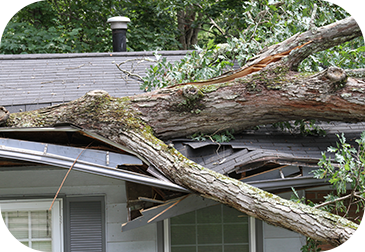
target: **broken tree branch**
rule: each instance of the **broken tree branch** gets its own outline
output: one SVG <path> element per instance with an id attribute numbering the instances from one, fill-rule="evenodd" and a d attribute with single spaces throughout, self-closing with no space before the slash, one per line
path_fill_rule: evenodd
<path id="1" fill-rule="evenodd" d="M 60 191 L 63 186 L 63 185 L 66 180 L 66 179 L 74 166 L 79 158 L 80 158 L 81 154 L 94 142 L 92 142 L 84 148 L 80 153 L 71 166 L 68 170 L 61 183 L 50 206 L 49 211 L 51 211 L 54 203 L 57 198 Z"/>
<path id="2" fill-rule="evenodd" d="M 316 17 L 317 9 L 318 8 L 317 4 L 314 4 L 314 5 L 311 17 L 309 24 L 309 27 L 312 32 L 312 34 L 315 34 L 317 32 L 317 28 L 314 23 L 315 17 Z"/>
<path id="3" fill-rule="evenodd" d="M 6 122 L 9 117 L 10 113 L 5 107 L 1 106 L 0 107 L 0 125 Z"/>
<path id="4" fill-rule="evenodd" d="M 134 59 L 129 59 L 120 63 L 117 63 L 113 62 L 119 70 L 123 73 L 128 77 L 134 77 L 139 81 L 143 82 L 143 77 L 140 75 L 136 73 L 134 73 L 135 69 L 134 65 L 132 63 L 131 68 L 131 70 L 129 71 L 125 69 L 121 68 L 121 64 L 122 65 L 129 62 L 137 62 L 137 66 L 138 65 L 146 61 L 151 62 L 156 62 L 158 61 L 148 58 L 138 58 Z"/>

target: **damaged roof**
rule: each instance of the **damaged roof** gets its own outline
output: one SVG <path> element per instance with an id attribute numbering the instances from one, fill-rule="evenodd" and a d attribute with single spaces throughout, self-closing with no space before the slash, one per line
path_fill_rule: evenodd
<path id="1" fill-rule="evenodd" d="M 138 64 L 132 59 L 154 58 L 154 52 L 116 52 L 112 53 L 91 53 L 57 54 L 5 55 L 0 55 L 0 81 L 1 89 L 0 93 L 2 104 L 11 112 L 26 111 L 70 101 L 78 98 L 90 90 L 101 89 L 107 91 L 110 95 L 118 97 L 132 95 L 143 92 L 139 87 L 139 81 L 126 75 L 119 71 L 115 64 L 123 62 L 122 68 L 143 76 L 152 62 L 143 61 Z M 335 134 L 345 132 L 347 139 L 356 139 L 365 128 L 364 123 L 352 124 L 336 123 L 322 125 L 327 132 L 326 137 L 301 136 L 297 134 L 289 134 L 269 127 L 262 127 L 258 130 L 245 132 L 228 143 L 217 143 L 210 141 L 200 142 L 189 139 L 177 139 L 173 141 L 176 148 L 184 155 L 205 167 L 226 175 L 239 174 L 235 178 L 243 178 L 259 173 L 261 167 L 267 166 L 272 164 L 284 166 L 290 165 L 316 167 L 322 151 L 326 151 L 327 147 L 335 145 L 337 138 Z M 158 52 L 169 61 L 175 61 L 184 57 L 188 51 L 162 51 Z M 154 167 L 149 167 L 149 171 L 156 174 Z"/>
<path id="2" fill-rule="evenodd" d="M 0 78 L 2 107 L 3 105 L 11 112 L 26 111 L 70 101 L 78 98 L 90 90 L 101 89 L 107 91 L 110 95 L 118 97 L 132 95 L 143 92 L 139 87 L 139 81 L 126 75 L 119 71 L 115 64 L 123 62 L 122 68 L 143 76 L 152 62 L 143 61 L 138 64 L 132 59 L 154 58 L 154 52 L 122 52 L 120 53 L 92 53 L 58 54 L 6 55 L 0 55 Z M 364 123 L 353 124 L 339 123 L 323 124 L 322 126 L 327 132 L 326 137 L 301 136 L 297 134 L 291 134 L 269 127 L 262 127 L 258 130 L 245 132 L 232 141 L 220 144 L 210 141 L 200 142 L 189 139 L 177 139 L 173 141 L 176 149 L 189 158 L 209 169 L 241 179 L 260 174 L 262 167 L 295 166 L 316 167 L 322 151 L 327 151 L 327 147 L 335 145 L 338 137 L 334 134 L 345 132 L 347 139 L 353 139 L 358 137 L 365 128 Z M 188 51 L 163 51 L 159 53 L 169 61 L 175 61 L 184 57 Z M 155 176 L 160 176 L 153 167 L 149 167 L 149 172 Z M 302 171 L 302 175 L 307 173 Z"/>
<path id="3" fill-rule="evenodd" d="M 147 193 L 144 197 L 133 197 L 129 199 L 129 208 L 138 213 L 133 221 L 123 226 L 123 231 L 216 203 L 195 195 L 180 196 L 189 192 L 189 191 L 169 181 L 155 168 L 136 153 L 130 151 L 127 147 L 121 146 L 93 133 L 71 125 L 57 125 L 49 128 L 0 129 L 0 166 L 4 168 L 15 161 L 20 165 L 24 162 L 31 162 L 68 168 L 75 159 L 75 153 L 81 152 L 92 138 L 95 142 L 94 147 L 85 152 L 87 158 L 81 158 L 74 168 L 82 171 L 125 180 L 131 191 L 142 190 L 146 185 L 145 192 L 151 192 L 149 186 L 156 187 L 155 190 L 162 198 L 157 200 Z M 190 139 L 176 139 L 172 141 L 176 149 L 190 159 L 209 169 L 235 178 L 268 191 L 287 190 L 293 187 L 309 187 L 322 185 L 326 182 L 314 179 L 310 171 L 316 168 L 322 152 L 326 151 L 329 146 L 335 146 L 338 141 L 336 134 L 344 133 L 348 143 L 353 144 L 365 129 L 365 123 L 350 124 L 342 123 L 329 123 L 320 126 L 328 133 L 325 137 L 305 136 L 281 131 L 268 126 L 263 126 L 258 130 L 247 131 L 226 143 L 218 143 L 210 141 L 201 142 Z M 0 55 L 0 94 L 2 103 L 11 113 L 32 110 L 74 100 L 92 90 L 103 89 L 113 96 L 118 97 L 134 95 L 143 92 L 139 87 L 139 82 L 118 70 L 115 64 L 126 62 L 122 68 L 143 76 L 152 63 L 147 61 L 136 64 L 132 59 L 148 57 L 154 58 L 153 52 L 123 52 L 119 53 L 46 54 L 22 55 Z M 184 57 L 188 51 L 158 52 L 169 61 L 175 61 Z M 147 203 L 155 207 L 157 201 L 164 202 L 159 207 L 145 208 Z M 165 194 L 157 188 L 163 188 L 174 193 Z M 143 216 L 139 217 L 141 208 Z M 125 162 L 124 166 L 117 164 Z M 132 184 L 139 183 L 138 187 Z M 175 194 L 181 197 L 176 199 Z"/>
<path id="4" fill-rule="evenodd" d="M 55 127 L 33 128 L 0 128 L 0 164 L 1 170 L 7 169 L 13 166 L 15 167 L 32 164 L 30 163 L 69 169 L 71 167 L 75 170 L 122 180 L 175 191 L 190 192 L 187 190 L 169 181 L 164 180 L 152 175 L 145 171 L 149 165 L 148 161 L 126 147 L 111 141 L 94 133 L 72 125 L 64 125 Z M 63 141 L 59 139 L 66 139 L 67 143 Z"/>
<path id="5" fill-rule="evenodd" d="M 344 133 L 348 143 L 355 145 L 355 141 L 365 129 L 365 123 L 348 124 L 346 123 L 333 123 L 335 122 L 318 125 L 327 132 L 325 136 L 304 136 L 300 134 L 293 134 L 276 129 L 271 126 L 263 126 L 258 130 L 247 131 L 229 142 L 223 143 L 217 143 L 209 140 L 200 142 L 189 139 L 175 139 L 173 142 L 176 149 L 189 158 L 205 167 L 222 174 L 228 175 L 232 173 L 242 174 L 238 177 L 243 178 L 250 175 L 253 175 L 255 170 L 270 164 L 274 164 L 284 166 L 292 165 L 297 166 L 318 167 L 317 163 L 322 156 L 322 152 L 326 152 L 329 146 L 335 146 L 338 141 L 337 135 Z M 327 153 L 327 156 L 334 158 L 333 153 Z"/>
<path id="6" fill-rule="evenodd" d="M 174 147 L 187 157 L 207 168 L 238 179 L 249 184 L 267 191 L 276 192 L 292 190 L 290 188 L 307 188 L 328 185 L 327 181 L 314 178 L 310 172 L 318 167 L 317 163 L 329 146 L 335 146 L 338 141 L 337 134 L 344 133 L 348 143 L 355 146 L 355 141 L 365 129 L 365 123 L 350 124 L 342 123 L 331 123 L 320 125 L 326 132 L 326 136 L 303 136 L 299 134 L 293 134 L 275 129 L 270 126 L 263 126 L 258 130 L 248 131 L 238 136 L 234 140 L 224 143 L 218 143 L 210 141 L 195 141 L 191 139 L 177 139 L 173 140 Z M 177 198 L 165 201 L 153 207 L 141 210 L 139 215 L 122 224 L 122 231 L 133 229 L 151 223 L 216 204 L 218 203 L 191 193 Z"/>

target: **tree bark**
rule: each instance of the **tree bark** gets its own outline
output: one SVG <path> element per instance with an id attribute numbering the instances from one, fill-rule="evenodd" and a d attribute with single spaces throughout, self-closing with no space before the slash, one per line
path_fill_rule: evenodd
<path id="1" fill-rule="evenodd" d="M 354 122 L 365 121 L 365 80 L 347 77 L 346 71 L 334 67 L 315 74 L 302 74 L 292 71 L 298 62 L 297 57 L 303 59 L 304 55 L 309 55 L 307 50 L 314 51 L 320 46 L 314 44 L 321 43 L 322 34 L 318 39 L 316 34 L 305 39 L 306 45 L 287 42 L 269 49 L 240 70 L 213 80 L 176 86 L 132 97 L 120 98 L 112 98 L 104 91 L 93 91 L 72 102 L 30 112 L 11 114 L 4 125 L 8 127 L 38 127 L 49 126 L 59 123 L 72 123 L 95 132 L 113 141 L 126 146 L 139 154 L 177 184 L 185 187 L 203 196 L 231 206 L 251 216 L 258 218 L 271 224 L 292 230 L 317 240 L 339 245 L 346 241 L 357 228 L 356 224 L 338 216 L 301 204 L 297 204 L 205 168 L 184 157 L 171 146 L 159 140 L 190 135 L 197 132 L 211 133 L 223 129 L 233 129 L 237 132 L 252 126 L 280 121 L 306 118 L 324 120 L 334 120 Z M 320 48 L 331 47 L 330 43 L 341 43 L 353 37 L 340 32 L 333 32 L 331 39 L 326 37 L 327 45 Z M 346 25 L 352 24 L 352 18 L 338 23 L 342 30 Z M 351 25 L 351 33 L 362 34 L 357 31 L 358 27 Z M 336 36 L 348 37 L 341 39 Z M 337 27 L 332 24 L 331 29 Z"/>
<path id="2" fill-rule="evenodd" d="M 193 5 L 192 5 L 185 7 L 185 10 L 181 10 L 177 12 L 178 29 L 180 33 L 179 40 L 179 41 L 181 45 L 181 49 L 184 50 L 192 49 L 193 46 L 197 44 L 198 34 L 200 30 L 201 26 L 201 24 L 196 20 L 198 20 L 202 17 L 202 13 L 198 12 L 198 14 L 194 9 Z M 194 23 L 196 23 L 195 26 L 197 27 L 194 27 Z"/>
<path id="3" fill-rule="evenodd" d="M 141 114 L 141 118 L 151 126 L 158 137 L 164 139 L 189 136 L 197 132 L 211 133 L 221 129 L 233 129 L 238 132 L 254 126 L 298 119 L 316 119 L 326 121 L 336 121 L 357 122 L 365 120 L 365 96 L 364 81 L 360 76 L 360 71 L 347 72 L 338 68 L 330 68 L 319 73 L 311 74 L 303 74 L 293 71 L 299 63 L 313 52 L 317 52 L 343 43 L 361 35 L 361 31 L 353 18 L 347 18 L 332 24 L 319 28 L 315 34 L 308 32 L 297 34 L 277 45 L 272 46 L 257 56 L 250 62 L 238 70 L 211 80 L 183 84 L 173 87 L 132 97 L 133 108 Z M 358 74 L 358 79 L 347 77 L 352 73 Z"/>
<path id="4" fill-rule="evenodd" d="M 208 133 L 226 129 L 233 129 L 238 132 L 254 126 L 299 119 L 314 119 L 326 121 L 336 121 L 357 122 L 365 120 L 365 86 L 363 80 L 347 77 L 343 69 L 331 68 L 319 73 L 310 75 L 304 75 L 287 71 L 284 65 L 277 64 L 268 67 L 258 73 L 227 83 L 200 86 L 196 85 L 187 85 L 169 89 L 163 89 L 130 98 L 132 107 L 141 114 L 141 118 L 153 128 L 156 136 L 164 139 L 189 136 L 197 132 Z M 332 76 L 339 73 L 344 73 L 344 78 L 342 82 L 337 82 Z"/>

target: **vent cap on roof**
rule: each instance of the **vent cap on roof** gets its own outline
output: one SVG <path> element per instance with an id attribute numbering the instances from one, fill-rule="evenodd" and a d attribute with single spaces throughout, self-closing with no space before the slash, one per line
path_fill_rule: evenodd
<path id="1" fill-rule="evenodd" d="M 125 52 L 126 50 L 126 35 L 127 25 L 130 21 L 130 19 L 126 17 L 118 16 L 114 17 L 112 17 L 107 20 L 107 23 L 110 23 L 111 25 L 113 40 L 113 51 L 116 52 Z"/>

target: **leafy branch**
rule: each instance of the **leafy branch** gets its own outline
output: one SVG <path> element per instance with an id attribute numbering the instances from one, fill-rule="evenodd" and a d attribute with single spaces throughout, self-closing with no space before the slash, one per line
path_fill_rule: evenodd
<path id="1" fill-rule="evenodd" d="M 228 142 L 235 139 L 234 134 L 233 136 L 234 131 L 225 130 L 223 133 L 218 134 L 218 132 L 221 130 L 217 130 L 217 131 L 210 135 L 205 134 L 200 132 L 198 133 L 193 134 L 190 138 L 196 141 L 205 141 L 209 139 L 210 140 L 217 143 Z"/>
<path id="2" fill-rule="evenodd" d="M 321 128 L 320 126 L 316 125 L 316 121 L 314 120 L 307 120 L 301 119 L 303 120 L 296 120 L 292 122 L 284 121 L 286 122 L 278 122 L 271 125 L 275 128 L 279 128 L 283 131 L 287 131 L 291 133 L 299 132 L 303 135 L 306 136 L 310 135 L 315 136 L 324 136 L 326 135 L 326 131 Z"/>
<path id="3" fill-rule="evenodd" d="M 322 153 L 322 157 L 318 164 L 322 168 L 313 171 L 314 177 L 320 179 L 328 179 L 336 190 L 336 195 L 332 194 L 328 195 L 325 202 L 315 207 L 320 208 L 325 208 L 329 211 L 335 210 L 337 212 L 342 212 L 344 217 L 348 216 L 351 206 L 356 205 L 357 207 L 356 213 L 365 206 L 365 132 L 363 132 L 360 137 L 361 138 L 355 140 L 358 145 L 357 149 L 346 142 L 346 139 L 343 132 L 341 136 L 337 135 L 339 139 L 339 143 L 336 144 L 336 147 L 329 147 L 327 151 L 335 154 L 335 164 L 333 164 L 331 158 L 327 157 L 325 153 Z M 350 193 L 344 196 L 343 195 L 347 193 L 348 186 L 351 186 Z M 348 200 L 347 206 L 343 201 Z"/>
<path id="4" fill-rule="evenodd" d="M 120 71 L 128 77 L 130 77 L 134 78 L 138 81 L 143 82 L 144 79 L 145 78 L 140 75 L 136 73 L 135 74 L 136 66 L 137 66 L 142 63 L 147 61 L 150 62 L 155 62 L 157 61 L 149 58 L 144 57 L 146 58 L 139 58 L 129 59 L 118 64 L 114 61 L 111 63 L 115 64 L 119 71 Z M 128 62 L 132 62 L 131 66 L 131 70 L 127 70 L 123 68 L 122 67 L 123 64 L 130 63 Z M 138 63 L 137 64 L 135 67 L 134 62 Z"/>

